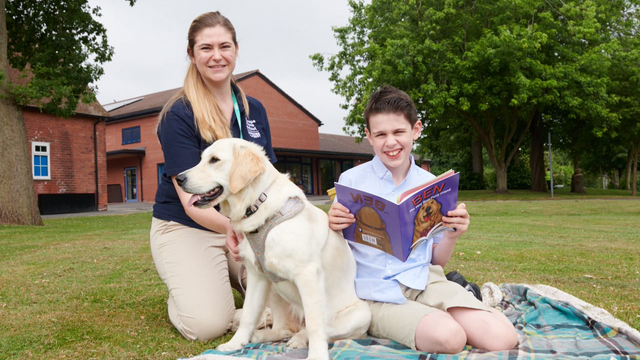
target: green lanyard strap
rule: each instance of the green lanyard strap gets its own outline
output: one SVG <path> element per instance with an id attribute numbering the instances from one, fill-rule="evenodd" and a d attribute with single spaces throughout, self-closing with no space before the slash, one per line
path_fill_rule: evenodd
<path id="1" fill-rule="evenodd" d="M 239 128 L 240 139 L 243 139 L 241 123 L 241 119 L 240 114 L 238 103 L 235 94 L 236 93 L 232 90 L 233 105 L 237 120 Z"/>

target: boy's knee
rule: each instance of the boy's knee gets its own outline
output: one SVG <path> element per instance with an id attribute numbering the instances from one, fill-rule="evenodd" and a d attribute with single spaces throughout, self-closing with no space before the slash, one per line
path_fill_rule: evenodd
<path id="1" fill-rule="evenodd" d="M 483 346 L 483 350 L 490 351 L 500 351 L 514 349 L 518 344 L 518 340 L 517 333 L 514 327 L 510 326 L 503 325 L 493 327 L 487 330 L 492 332 L 485 337 L 485 346 Z"/>
<path id="2" fill-rule="evenodd" d="M 463 350 L 467 342 L 466 334 L 464 330 L 459 324 L 454 321 L 443 321 L 437 323 L 437 326 L 431 326 L 434 324 L 420 323 L 416 332 L 415 345 L 417 350 L 427 352 L 435 353 L 452 354 L 460 352 Z"/>

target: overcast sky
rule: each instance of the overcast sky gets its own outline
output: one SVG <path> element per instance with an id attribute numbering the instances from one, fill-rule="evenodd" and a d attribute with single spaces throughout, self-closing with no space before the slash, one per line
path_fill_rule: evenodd
<path id="1" fill-rule="evenodd" d="M 322 133 L 341 134 L 346 112 L 338 107 L 344 100 L 331 92 L 332 84 L 328 79 L 329 73 L 317 71 L 309 57 L 313 53 L 334 54 L 339 50 L 331 27 L 346 25 L 350 15 L 347 0 L 229 0 L 225 1 L 199 0 L 140 0 L 131 8 L 126 0 L 90 0 L 91 7 L 100 6 L 102 15 L 98 20 L 106 26 L 109 42 L 115 52 L 112 61 L 103 65 L 105 73 L 97 83 L 99 103 L 104 104 L 171 89 L 182 86 L 188 63 L 186 52 L 188 27 L 193 19 L 204 12 L 219 11 L 231 21 L 236 29 L 240 52 L 235 73 L 258 70 L 309 111 L 325 124 L 319 128 Z"/>

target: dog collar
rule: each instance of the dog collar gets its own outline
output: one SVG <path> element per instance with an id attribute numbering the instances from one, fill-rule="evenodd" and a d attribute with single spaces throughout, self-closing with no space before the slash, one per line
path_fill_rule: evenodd
<path id="1" fill-rule="evenodd" d="M 248 217 L 254 214 L 258 210 L 260 205 L 264 203 L 266 201 L 267 197 L 266 191 L 260 194 L 260 195 L 254 204 L 246 208 L 245 217 Z"/>

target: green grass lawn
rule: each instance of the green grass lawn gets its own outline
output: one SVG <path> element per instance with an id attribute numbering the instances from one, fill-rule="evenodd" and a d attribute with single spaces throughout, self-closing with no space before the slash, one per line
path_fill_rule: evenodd
<path id="1" fill-rule="evenodd" d="M 115 216 L 82 217 L 46 220 L 43 227 L 0 226 L 0 338 L 0 359 L 172 359 L 198 354 L 228 339 L 229 335 L 211 342 L 195 342 L 184 340 L 169 322 L 166 312 L 166 288 L 157 275 L 149 250 L 148 237 L 151 213 Z M 514 192 L 503 197 L 487 192 L 461 192 L 460 198 L 467 203 L 472 223 L 469 232 L 459 240 L 454 254 L 446 270 L 457 270 L 474 282 L 547 284 L 556 287 L 610 312 L 636 329 L 640 328 L 640 200 L 629 197 L 628 192 L 596 194 L 588 188 L 587 198 L 557 191 L 555 201 L 535 201 L 550 195 Z M 483 199 L 524 201 L 478 201 Z M 612 195 L 618 199 L 597 199 Z"/>

